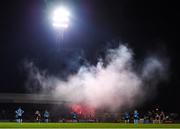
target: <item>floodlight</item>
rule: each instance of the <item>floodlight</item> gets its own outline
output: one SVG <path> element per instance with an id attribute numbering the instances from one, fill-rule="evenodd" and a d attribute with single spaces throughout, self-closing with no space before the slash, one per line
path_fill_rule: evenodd
<path id="1" fill-rule="evenodd" d="M 65 8 L 62 7 L 58 8 L 54 11 L 52 19 L 53 23 L 53 25 L 55 28 L 62 29 L 68 28 L 69 24 L 69 18 L 70 14 L 68 10 Z"/>

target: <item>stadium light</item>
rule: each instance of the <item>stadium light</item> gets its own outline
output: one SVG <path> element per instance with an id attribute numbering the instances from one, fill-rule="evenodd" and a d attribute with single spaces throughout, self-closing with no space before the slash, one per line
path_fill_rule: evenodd
<path id="1" fill-rule="evenodd" d="M 63 30 L 67 28 L 68 28 L 70 20 L 69 18 L 70 14 L 68 10 L 66 8 L 62 7 L 55 9 L 53 14 L 52 21 L 54 23 L 52 23 L 55 28 L 58 29 Z"/>

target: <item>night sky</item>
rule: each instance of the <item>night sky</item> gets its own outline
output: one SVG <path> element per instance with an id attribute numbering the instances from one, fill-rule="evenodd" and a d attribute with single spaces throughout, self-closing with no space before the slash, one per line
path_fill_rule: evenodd
<path id="1" fill-rule="evenodd" d="M 5 1 L 1 1 L 0 16 L 0 60 L 0 93 L 26 93 L 25 83 L 27 76 L 22 64 L 26 60 L 33 61 L 36 65 L 42 69 L 47 69 L 52 73 L 60 72 L 66 69 L 70 69 L 71 61 L 79 53 L 83 52 L 87 60 L 92 63 L 96 62 L 98 52 L 99 52 L 109 43 L 111 47 L 117 47 L 117 41 L 128 44 L 134 51 L 136 60 L 140 60 L 147 54 L 159 51 L 164 53 L 170 61 L 169 76 L 169 81 L 159 84 L 158 95 L 149 104 L 157 104 L 169 111 L 175 112 L 179 112 L 180 106 L 179 100 L 180 96 L 179 73 L 179 47 L 178 49 L 179 39 L 178 35 L 179 19 L 180 16 L 178 2 L 166 1 L 157 1 L 113 0 L 65 0 L 61 2 L 69 7 L 73 15 L 70 27 L 66 30 L 63 43 L 60 44 L 61 50 L 60 49 L 57 55 L 57 44 L 56 40 L 57 36 L 55 31 L 51 24 L 50 17 L 51 7 L 60 1 L 56 0 L 7 0 Z"/>

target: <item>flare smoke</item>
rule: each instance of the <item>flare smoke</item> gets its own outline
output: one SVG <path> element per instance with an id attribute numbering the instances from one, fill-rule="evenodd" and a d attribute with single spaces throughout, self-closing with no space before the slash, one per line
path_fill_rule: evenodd
<path id="1" fill-rule="evenodd" d="M 28 67 L 29 74 L 27 83 L 27 87 L 33 91 L 38 89 L 43 93 L 47 93 L 47 92 L 57 98 L 58 97 L 62 100 L 68 101 L 74 103 L 82 103 L 91 107 L 98 109 L 103 107 L 112 110 L 122 109 L 124 107 L 132 107 L 144 101 L 148 93 L 146 88 L 147 82 L 143 80 L 148 80 L 148 82 L 154 81 L 157 82 L 165 78 L 167 74 L 167 63 L 162 57 L 162 59 L 157 56 L 149 57 L 145 58 L 143 65 L 141 67 L 141 72 L 137 72 L 136 68 L 137 64 L 133 58 L 133 53 L 131 49 L 124 45 L 120 45 L 117 49 L 112 49 L 107 51 L 105 59 L 100 59 L 96 65 L 85 65 L 81 66 L 76 74 L 69 75 L 65 81 L 57 76 L 51 75 L 44 71 L 40 71 L 32 62 L 26 62 L 25 65 L 27 69 Z M 157 83 L 152 83 L 148 89 L 155 89 Z"/>

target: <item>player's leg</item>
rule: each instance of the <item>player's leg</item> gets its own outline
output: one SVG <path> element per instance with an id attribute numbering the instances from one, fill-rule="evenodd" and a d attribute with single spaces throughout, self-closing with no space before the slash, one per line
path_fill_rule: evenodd
<path id="1" fill-rule="evenodd" d="M 22 116 L 20 116 L 20 123 L 22 123 Z"/>

